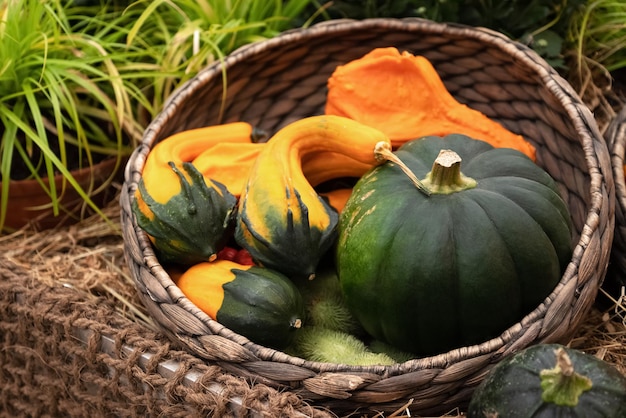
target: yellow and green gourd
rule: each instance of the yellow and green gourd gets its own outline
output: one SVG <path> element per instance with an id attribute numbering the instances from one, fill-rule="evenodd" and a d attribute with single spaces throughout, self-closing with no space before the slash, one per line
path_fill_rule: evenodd
<path id="1" fill-rule="evenodd" d="M 213 262 L 203 262 L 192 266 L 175 281 L 177 285 L 189 300 L 210 317 L 231 330 L 244 336 L 254 342 L 271 348 L 282 349 L 290 344 L 298 330 L 302 327 L 305 313 L 301 294 L 295 285 L 285 275 L 269 269 L 253 265 L 242 265 L 232 261 L 219 259 Z"/>

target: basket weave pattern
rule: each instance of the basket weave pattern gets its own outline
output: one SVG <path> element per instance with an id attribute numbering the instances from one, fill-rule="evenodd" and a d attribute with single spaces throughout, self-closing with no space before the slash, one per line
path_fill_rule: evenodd
<path id="1" fill-rule="evenodd" d="M 129 161 L 121 200 L 126 256 L 137 287 L 148 310 L 168 334 L 198 356 L 216 362 L 230 372 L 279 388 L 288 388 L 309 400 L 343 411 L 362 407 L 391 412 L 413 397 L 412 409 L 418 413 L 442 413 L 465 403 L 480 380 L 499 359 L 534 343 L 564 341 L 571 336 L 589 309 L 605 276 L 614 230 L 614 189 L 609 152 L 592 115 L 565 81 L 531 50 L 491 31 L 414 19 L 376 19 L 361 21 L 335 21 L 283 34 L 271 40 L 238 49 L 221 63 L 209 66 L 170 98 L 164 110 L 146 130 L 143 141 Z M 573 223 L 575 249 L 571 261 L 555 291 L 537 309 L 501 335 L 482 344 L 390 366 L 362 367 L 309 362 L 252 343 L 207 317 L 185 298 L 159 263 L 146 236 L 137 225 L 131 211 L 131 199 L 139 181 L 146 157 L 155 143 L 181 130 L 241 120 L 271 132 L 299 118 L 323 113 L 326 96 L 326 81 L 337 66 L 361 57 L 374 48 L 389 46 L 427 57 L 433 64 L 453 97 L 478 110 L 529 140 L 537 148 L 537 163 L 552 175 L 569 207 Z M 223 90 L 225 73 L 227 89 Z"/>
<path id="2" fill-rule="evenodd" d="M 606 140 L 610 149 L 614 176 L 616 200 L 615 215 L 615 228 L 614 241 L 611 256 L 611 262 L 607 279 L 607 289 L 611 292 L 613 297 L 621 297 L 621 287 L 626 286 L 626 185 L 624 173 L 624 169 L 626 149 L 626 106 L 614 117 L 605 133 Z"/>

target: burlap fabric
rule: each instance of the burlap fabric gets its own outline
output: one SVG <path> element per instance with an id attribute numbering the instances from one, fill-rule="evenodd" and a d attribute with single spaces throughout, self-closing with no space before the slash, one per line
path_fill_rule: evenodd
<path id="1" fill-rule="evenodd" d="M 207 417 L 331 417 L 329 413 L 310 407 L 293 393 L 282 393 L 263 385 L 251 385 L 240 378 L 224 373 L 220 367 L 208 364 L 198 358 L 178 349 L 162 336 L 122 316 L 109 301 L 92 297 L 61 284 L 49 286 L 26 269 L 2 257 L 0 261 L 0 417 Z"/>

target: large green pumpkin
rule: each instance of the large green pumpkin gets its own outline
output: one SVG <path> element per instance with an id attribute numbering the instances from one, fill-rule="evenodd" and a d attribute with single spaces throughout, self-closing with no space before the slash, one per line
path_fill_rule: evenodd
<path id="1" fill-rule="evenodd" d="M 360 179 L 341 214 L 337 250 L 337 267 L 342 289 L 349 307 L 370 336 L 419 355 L 435 354 L 458 347 L 479 343 L 498 335 L 539 305 L 555 287 L 571 256 L 570 215 L 551 176 L 523 154 L 512 149 L 494 148 L 485 142 L 454 134 L 444 137 L 427 137 L 407 143 L 395 153 L 427 190 L 420 190 L 395 163 L 387 163 L 373 169 Z M 442 150 L 452 150 L 463 162 L 434 163 Z"/>
<path id="2" fill-rule="evenodd" d="M 472 418 L 504 417 L 511 418 L 609 418 L 626 417 L 626 378 L 615 368 L 608 363 L 587 353 L 556 344 L 540 344 L 526 349 L 503 360 L 494 367 L 475 391 L 470 402 L 467 417 Z"/>

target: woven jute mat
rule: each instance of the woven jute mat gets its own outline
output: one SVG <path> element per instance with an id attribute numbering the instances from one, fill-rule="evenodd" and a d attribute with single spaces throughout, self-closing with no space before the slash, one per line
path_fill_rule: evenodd
<path id="1" fill-rule="evenodd" d="M 135 291 L 128 279 L 123 259 L 123 245 L 116 216 L 120 209 L 114 206 L 107 210 L 111 224 L 95 217 L 70 227 L 42 232 L 24 230 L 0 239 L 0 417 L 102 417 L 106 416 L 135 417 L 164 416 L 168 417 L 233 416 L 268 417 L 331 417 L 330 412 L 312 408 L 302 399 L 291 393 L 249 383 L 240 378 L 225 373 L 219 365 L 206 363 L 172 345 L 170 341 L 156 331 L 135 297 Z"/>
<path id="2" fill-rule="evenodd" d="M 39 232 L 27 229 L 0 238 L 0 416 L 67 417 L 92 417 L 109 416 L 132 417 L 162 416 L 173 417 L 215 416 L 286 417 L 336 417 L 333 411 L 311 406 L 295 394 L 252 383 L 224 372 L 220 365 L 204 361 L 182 350 L 160 333 L 140 303 L 125 264 L 119 221 L 119 206 L 115 203 L 106 209 L 108 222 L 96 216 L 71 226 Z M 609 300 L 605 297 L 591 313 L 570 342 L 571 346 L 598 355 L 626 374 L 626 309 L 621 300 Z M 408 416 L 401 411 L 392 415 L 368 415 L 372 417 Z M 454 410 L 445 416 L 462 416 L 462 410 Z M 359 412 L 350 416 L 363 417 Z"/>

